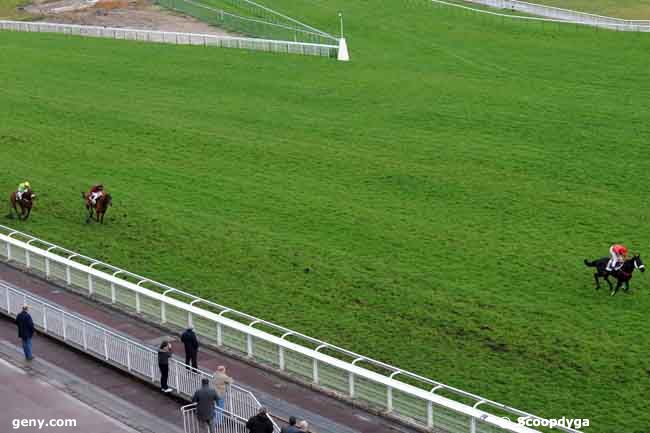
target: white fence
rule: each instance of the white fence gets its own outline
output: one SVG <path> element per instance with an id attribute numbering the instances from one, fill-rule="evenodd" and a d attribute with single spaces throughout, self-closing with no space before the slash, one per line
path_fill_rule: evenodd
<path id="1" fill-rule="evenodd" d="M 24 291 L 0 282 L 0 312 L 12 317 L 16 316 L 26 304 L 30 306 L 30 313 L 35 325 L 44 333 L 54 337 L 103 361 L 108 362 L 146 381 L 160 384 L 160 373 L 157 362 L 157 351 L 87 320 L 56 307 L 43 300 Z M 179 395 L 191 400 L 195 391 L 201 387 L 201 379 L 206 378 L 211 379 L 212 375 L 203 371 L 195 369 L 171 357 L 170 362 L 168 385 Z M 228 412 L 247 419 L 257 413 L 261 405 L 252 393 L 237 385 L 230 384 L 224 397 L 225 408 Z"/>
<path id="2" fill-rule="evenodd" d="M 113 39 L 184 45 L 197 45 L 209 47 L 248 49 L 269 52 L 332 57 L 338 57 L 339 45 L 322 44 L 227 36 L 205 34 L 161 31 L 77 25 L 36 22 L 8 21 L 0 20 L 0 30 L 4 30 L 28 32 L 43 32 L 90 37 L 109 38 Z"/>
<path id="3" fill-rule="evenodd" d="M 28 271 L 62 283 L 70 289 L 130 311 L 148 320 L 183 328 L 192 325 L 201 337 L 217 346 L 239 354 L 267 367 L 366 406 L 379 410 L 389 416 L 410 421 L 422 427 L 453 433 L 488 433 L 507 432 L 530 433 L 535 431 L 501 417 L 543 419 L 537 416 L 409 372 L 201 298 L 71 251 L 4 226 L 0 226 L 0 260 L 20 265 Z M 580 433 L 571 428 L 555 428 L 566 432 Z"/>
<path id="4" fill-rule="evenodd" d="M 228 411 L 217 408 L 218 411 L 221 412 L 221 419 L 216 430 L 220 433 L 248 433 L 246 426 L 246 419 Z M 208 428 L 206 423 L 199 421 L 196 415 L 197 410 L 195 402 L 194 403 L 181 407 L 181 411 L 185 433 L 208 433 Z"/>
<path id="5" fill-rule="evenodd" d="M 468 7 L 455 3 L 442 0 L 430 0 L 433 3 L 468 10 L 478 13 L 531 22 L 539 22 L 572 24 L 589 26 L 619 31 L 642 32 L 650 32 L 650 21 L 646 20 L 627 20 L 602 16 L 581 12 L 513 0 L 460 0 L 462 1 L 501 9 L 505 9 L 537 16 L 524 16 L 498 13 L 485 10 Z"/>

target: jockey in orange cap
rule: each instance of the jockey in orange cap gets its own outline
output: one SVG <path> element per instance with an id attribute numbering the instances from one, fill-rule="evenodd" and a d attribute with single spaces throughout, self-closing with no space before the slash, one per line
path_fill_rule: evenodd
<path id="1" fill-rule="evenodd" d="M 619 244 L 615 244 L 610 247 L 609 253 L 610 251 L 610 259 L 607 265 L 606 270 L 611 271 L 618 269 L 623 264 L 624 260 L 627 255 L 628 251 L 626 247 Z"/>

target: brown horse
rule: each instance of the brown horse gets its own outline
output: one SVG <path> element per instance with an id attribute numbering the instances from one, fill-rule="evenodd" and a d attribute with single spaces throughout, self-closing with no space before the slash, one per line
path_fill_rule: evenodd
<path id="1" fill-rule="evenodd" d="M 104 223 L 104 216 L 109 206 L 112 206 L 112 199 L 111 195 L 107 192 L 103 192 L 100 197 L 97 198 L 94 207 L 90 200 L 90 194 L 82 192 L 82 197 L 85 201 L 85 205 L 88 212 L 88 215 L 86 221 L 88 224 L 92 219 L 94 214 L 97 222 Z"/>
<path id="2" fill-rule="evenodd" d="M 11 204 L 12 208 L 8 217 L 10 218 L 14 218 L 14 213 L 20 219 L 26 220 L 29 218 L 33 204 L 34 199 L 36 198 L 36 194 L 33 193 L 31 189 L 28 189 L 23 192 L 21 199 L 18 199 L 17 194 L 15 191 L 11 194 L 10 199 Z M 20 208 L 20 214 L 18 211 L 18 205 Z"/>

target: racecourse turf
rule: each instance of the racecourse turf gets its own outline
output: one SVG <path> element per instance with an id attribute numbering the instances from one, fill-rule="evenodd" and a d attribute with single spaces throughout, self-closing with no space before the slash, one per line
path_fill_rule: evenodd
<path id="1" fill-rule="evenodd" d="M 525 25 L 432 6 L 420 1 L 275 1 L 276 8 L 335 33 L 338 10 L 343 10 L 352 62 L 342 64 L 331 59 L 25 33 L 0 32 L 0 190 L 7 196 L 23 179 L 29 179 L 39 195 L 31 221 L 4 220 L 6 224 L 230 306 L 444 382 L 546 417 L 591 418 L 590 433 L 648 433 L 650 376 L 648 319 L 650 276 L 634 275 L 632 292 L 610 297 L 606 290 L 594 291 L 591 273 L 581 260 L 602 256 L 615 240 L 649 255 L 648 208 L 650 113 L 649 35 L 621 33 L 571 26 Z M 115 197 L 105 226 L 86 225 L 79 192 L 100 180 Z"/>
<path id="2" fill-rule="evenodd" d="M 535 0 L 531 2 L 547 5 L 613 17 L 635 20 L 650 20 L 650 0 Z"/>

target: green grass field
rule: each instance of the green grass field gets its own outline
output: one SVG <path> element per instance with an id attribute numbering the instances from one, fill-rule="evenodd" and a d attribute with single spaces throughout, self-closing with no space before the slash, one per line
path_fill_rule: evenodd
<path id="1" fill-rule="evenodd" d="M 335 33 L 337 10 L 344 10 L 352 62 L 344 64 L 329 59 L 35 34 L 0 33 L 0 190 L 8 196 L 20 180 L 29 179 L 40 196 L 29 223 L 5 220 L 6 224 L 217 301 L 444 382 L 546 417 L 591 418 L 590 433 L 650 433 L 647 313 L 650 307 L 650 277 L 636 275 L 631 293 L 613 297 L 595 290 L 582 258 L 604 256 L 611 241 L 625 242 L 634 251 L 650 254 L 647 225 L 650 133 L 648 36 L 560 26 L 528 26 L 435 7 L 420 1 L 348 1 L 274 0 L 274 7 Z M 115 197 L 105 226 L 85 225 L 79 191 L 101 180 Z"/>
<path id="2" fill-rule="evenodd" d="M 650 0 L 535 0 L 531 3 L 547 4 L 553 6 L 582 11 L 614 17 L 639 20 L 650 20 Z"/>

